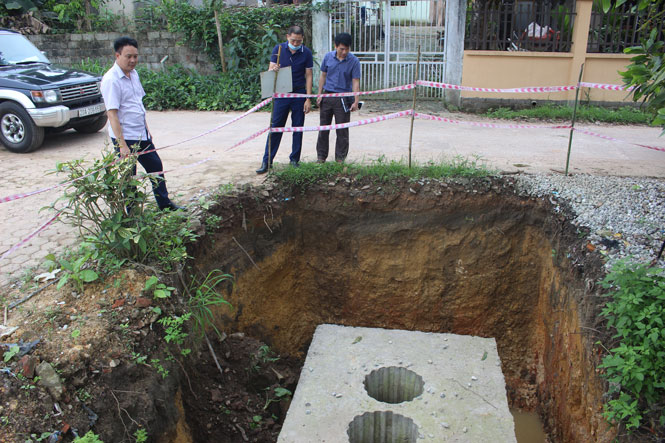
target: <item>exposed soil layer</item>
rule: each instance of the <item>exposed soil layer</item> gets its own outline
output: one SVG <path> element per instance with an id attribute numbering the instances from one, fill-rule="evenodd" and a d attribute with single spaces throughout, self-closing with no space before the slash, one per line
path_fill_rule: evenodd
<path id="1" fill-rule="evenodd" d="M 597 354 L 587 328 L 595 326 L 596 308 L 594 283 L 601 272 L 598 256 L 589 253 L 580 239 L 584 235 L 549 207 L 549 203 L 516 195 L 509 179 L 488 179 L 405 183 L 386 189 L 379 184 L 342 178 L 322 186 L 286 194 L 268 188 L 261 199 L 250 195 L 231 197 L 210 211 L 223 219 L 222 226 L 199 242 L 195 265 L 202 275 L 215 268 L 236 275 L 236 283 L 227 296 L 234 308 L 218 310 L 218 326 L 229 331 L 242 331 L 269 344 L 282 354 L 304 357 L 316 325 L 324 323 L 475 335 L 496 338 L 511 406 L 539 412 L 553 441 L 609 441 L 614 435 L 601 416 L 603 386 L 596 374 Z"/>
<path id="2" fill-rule="evenodd" d="M 219 371 L 205 342 L 186 343 L 193 350 L 188 358 L 164 342 L 164 332 L 153 309 L 158 303 L 164 315 L 183 313 L 184 289 L 180 286 L 166 303 L 154 300 L 142 291 L 149 272 L 127 271 L 79 291 L 68 286 L 57 292 L 54 285 L 10 313 L 10 321 L 20 328 L 3 342 L 42 340 L 28 356 L 33 363 L 50 362 L 61 377 L 63 392 L 56 400 L 37 378 L 21 376 L 26 367 L 14 358 L 0 376 L 0 442 L 22 442 L 58 430 L 70 442 L 75 428 L 82 434 L 91 428 L 106 442 L 134 441 L 133 433 L 141 426 L 155 442 L 275 442 L 288 406 L 288 391 L 294 392 L 301 366 L 316 325 L 324 323 L 478 335 L 497 338 L 511 406 L 539 412 L 552 441 L 610 441 L 614 435 L 601 416 L 603 382 L 596 376 L 599 351 L 594 347 L 599 297 L 594 284 L 602 274 L 600 256 L 587 250 L 583 235 L 547 202 L 516 195 L 511 179 L 490 179 L 413 182 L 390 184 L 340 177 L 333 182 L 302 189 L 285 190 L 273 185 L 222 198 L 202 219 L 207 232 L 193 249 L 192 273 L 204 276 L 215 268 L 235 275 L 235 282 L 224 289 L 233 307 L 216 310 L 217 326 L 228 335 L 223 339 L 211 332 L 208 336 L 223 373 Z M 5 300 L 16 300 L 25 294 L 8 294 Z"/>

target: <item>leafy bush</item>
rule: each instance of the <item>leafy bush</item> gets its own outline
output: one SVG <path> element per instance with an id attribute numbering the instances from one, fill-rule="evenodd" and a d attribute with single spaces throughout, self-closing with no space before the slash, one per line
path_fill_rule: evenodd
<path id="1" fill-rule="evenodd" d="M 225 50 L 225 57 L 230 69 L 256 68 L 261 67 L 264 71 L 267 67 L 269 55 L 275 44 L 283 39 L 289 26 L 299 23 L 305 30 L 305 40 L 308 45 L 311 16 L 311 9 L 310 5 L 296 6 L 284 5 L 286 6 L 260 7 L 219 8 L 218 13 Z M 214 2 L 204 2 L 203 7 L 197 7 L 184 0 L 165 0 L 159 5 L 154 5 L 145 12 L 151 21 L 156 17 L 164 17 L 169 31 L 181 33 L 191 47 L 205 52 L 213 62 L 221 65 L 217 35 L 214 18 Z"/>
<path id="2" fill-rule="evenodd" d="M 212 75 L 202 75 L 181 66 L 168 67 L 165 71 L 152 71 L 139 66 L 137 70 L 139 74 L 146 93 L 144 104 L 147 109 L 154 110 L 178 109 L 193 110 L 218 110 L 222 111 L 243 110 L 250 108 L 260 100 L 260 90 L 259 69 L 243 69 Z M 105 63 L 98 61 L 86 60 L 73 67 L 98 75 L 102 75 L 112 66 L 112 62 Z"/>
<path id="3" fill-rule="evenodd" d="M 604 358 L 600 367 L 606 370 L 604 376 L 610 383 L 609 393 L 612 397 L 605 406 L 604 416 L 609 420 L 624 423 L 629 431 L 638 428 L 643 418 L 648 415 L 655 414 L 661 426 L 665 426 L 665 410 L 662 403 L 665 396 L 665 272 L 661 269 L 650 268 L 640 264 L 618 263 L 602 282 L 603 287 L 614 290 L 609 294 L 612 298 L 601 313 L 608 321 L 608 327 L 616 329 L 615 337 L 620 343 Z"/>
<path id="4" fill-rule="evenodd" d="M 80 159 L 58 164 L 56 170 L 67 174 L 69 182 L 61 199 L 66 202 L 62 217 L 77 228 L 89 246 L 83 262 L 75 261 L 76 267 L 71 268 L 80 275 L 86 261 L 94 262 L 103 268 L 117 268 L 126 260 L 142 263 L 159 263 L 167 272 L 188 258 L 186 246 L 197 237 L 190 229 L 188 216 L 183 211 L 159 211 L 155 205 L 147 204 L 148 196 L 144 189 L 150 178 L 145 175 L 131 175 L 137 161 L 135 155 L 119 161 L 114 151 L 105 151 L 102 157 L 86 168 Z M 81 280 L 85 282 L 88 276 L 81 275 Z"/>

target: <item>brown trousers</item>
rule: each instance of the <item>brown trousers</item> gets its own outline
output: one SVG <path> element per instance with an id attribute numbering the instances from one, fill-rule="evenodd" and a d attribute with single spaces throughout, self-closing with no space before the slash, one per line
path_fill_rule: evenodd
<path id="1" fill-rule="evenodd" d="M 321 102 L 320 107 L 320 125 L 330 125 L 334 116 L 336 124 L 346 123 L 350 121 L 351 112 L 345 112 L 342 105 L 342 98 L 338 97 L 324 97 Z M 335 130 L 336 132 L 335 161 L 344 161 L 347 156 L 349 148 L 349 128 Z M 324 161 L 327 159 L 329 151 L 329 136 L 330 130 L 319 132 L 316 149 L 317 153 L 317 160 Z M 351 101 L 348 105 L 350 107 L 353 102 Z"/>

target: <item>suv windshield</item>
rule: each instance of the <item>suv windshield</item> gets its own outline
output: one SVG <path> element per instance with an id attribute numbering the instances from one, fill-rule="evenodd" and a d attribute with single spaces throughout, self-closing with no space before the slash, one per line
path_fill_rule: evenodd
<path id="1" fill-rule="evenodd" d="M 0 31 L 0 65 L 20 64 L 39 63 L 50 63 L 46 56 L 39 51 L 30 41 L 21 34 L 5 33 Z"/>

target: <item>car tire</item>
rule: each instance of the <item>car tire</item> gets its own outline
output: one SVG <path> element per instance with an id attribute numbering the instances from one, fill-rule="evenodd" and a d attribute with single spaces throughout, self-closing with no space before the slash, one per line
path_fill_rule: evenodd
<path id="1" fill-rule="evenodd" d="M 95 133 L 99 131 L 105 127 L 108 119 L 106 113 L 104 113 L 97 119 L 89 123 L 78 125 L 73 126 L 74 129 L 79 132 L 88 134 Z"/>
<path id="2" fill-rule="evenodd" d="M 32 119 L 22 106 L 13 102 L 7 101 L 0 104 L 0 142 L 10 151 L 17 153 L 28 153 L 38 148 L 42 145 L 44 138 L 44 128 L 35 125 Z"/>

